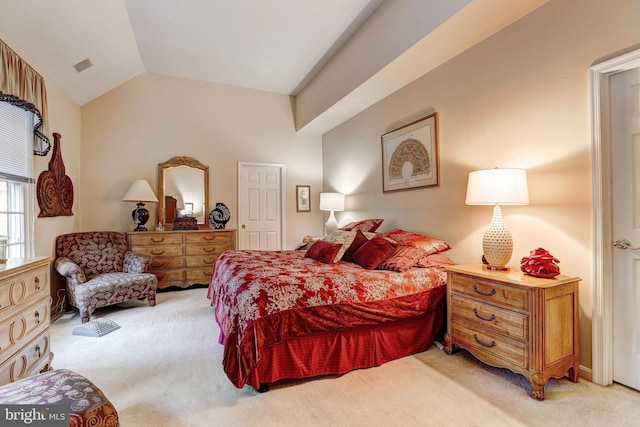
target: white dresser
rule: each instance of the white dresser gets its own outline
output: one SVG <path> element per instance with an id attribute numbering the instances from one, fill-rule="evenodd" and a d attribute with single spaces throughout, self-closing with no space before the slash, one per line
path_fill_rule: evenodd
<path id="1" fill-rule="evenodd" d="M 5 264 L 0 264 L 0 386 L 50 369 L 51 356 L 49 341 L 50 315 L 51 300 L 50 293 L 50 258 L 43 257 L 24 259 L 11 259 Z"/>

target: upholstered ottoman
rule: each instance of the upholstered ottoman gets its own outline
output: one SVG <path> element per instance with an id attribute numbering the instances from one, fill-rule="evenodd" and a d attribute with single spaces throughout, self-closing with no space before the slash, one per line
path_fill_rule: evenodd
<path id="1" fill-rule="evenodd" d="M 99 388 L 86 378 L 72 371 L 59 369 L 29 377 L 0 387 L 0 404 L 30 404 L 35 405 L 46 404 L 67 405 L 69 409 L 69 426 L 74 427 L 96 427 L 100 426 L 111 427 L 119 427 L 119 420 L 117 411 Z"/>

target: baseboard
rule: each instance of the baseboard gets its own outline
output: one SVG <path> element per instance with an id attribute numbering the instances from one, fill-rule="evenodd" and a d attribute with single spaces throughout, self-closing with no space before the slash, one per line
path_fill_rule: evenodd
<path id="1" fill-rule="evenodd" d="M 586 367 L 580 364 L 579 369 L 579 374 L 580 378 L 582 378 L 591 382 L 593 382 L 592 379 L 592 369 Z"/>

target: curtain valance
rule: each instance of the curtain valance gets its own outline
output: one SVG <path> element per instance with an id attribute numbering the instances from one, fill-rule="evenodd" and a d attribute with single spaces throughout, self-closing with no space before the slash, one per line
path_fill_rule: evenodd
<path id="1" fill-rule="evenodd" d="M 50 149 L 50 143 L 47 135 L 48 129 L 47 97 L 44 79 L 28 64 L 0 39 L 0 101 L 8 102 L 33 113 L 36 117 L 34 128 L 34 155 L 46 156 Z"/>

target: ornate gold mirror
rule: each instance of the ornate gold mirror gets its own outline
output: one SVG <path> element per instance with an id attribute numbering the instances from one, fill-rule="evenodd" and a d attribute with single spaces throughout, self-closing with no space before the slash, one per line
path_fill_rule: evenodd
<path id="1" fill-rule="evenodd" d="M 178 156 L 172 158 L 165 162 L 158 165 L 158 220 L 167 230 L 171 229 L 175 218 L 181 216 L 191 216 L 197 218 L 198 228 L 208 228 L 209 221 L 208 217 L 209 207 L 209 167 L 190 157 Z"/>

